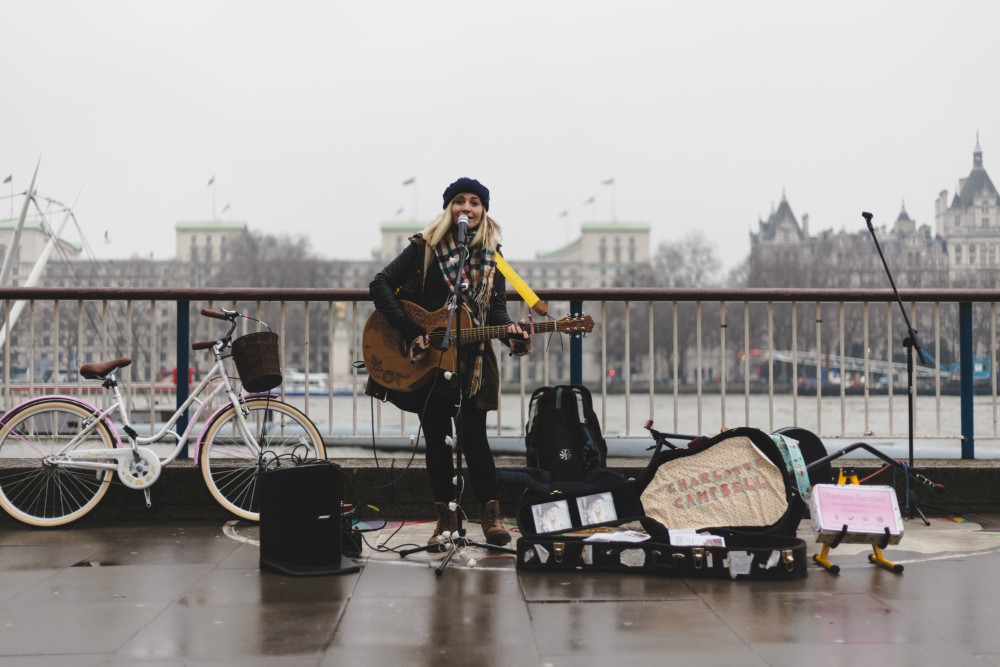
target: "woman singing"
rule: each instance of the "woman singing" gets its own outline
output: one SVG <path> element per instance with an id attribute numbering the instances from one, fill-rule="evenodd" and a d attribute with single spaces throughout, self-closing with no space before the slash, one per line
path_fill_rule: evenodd
<path id="1" fill-rule="evenodd" d="M 399 299 L 410 301 L 430 312 L 442 308 L 453 292 L 454 282 L 467 283 L 462 295 L 475 327 L 506 325 L 512 354 L 522 355 L 530 352 L 529 334 L 518 323 L 512 322 L 507 311 L 505 278 L 496 268 L 501 228 L 489 215 L 490 191 L 477 180 L 462 177 L 444 189 L 443 210 L 421 233 L 410 238 L 410 244 L 371 281 L 370 294 L 375 306 L 408 343 L 406 348 L 411 360 L 420 360 L 430 351 L 429 333 L 409 319 L 399 305 Z M 438 379 L 435 392 L 429 388 L 403 395 L 386 390 L 370 380 L 367 394 L 394 401 L 400 408 L 419 414 L 425 441 L 425 457 L 438 517 L 437 526 L 427 544 L 437 544 L 440 533 L 457 529 L 456 513 L 448 505 L 456 496 L 452 481 L 455 466 L 445 438 L 452 435 L 452 419 L 456 417 L 456 404 L 461 402 L 462 440 L 460 444 L 466 460 L 472 487 L 480 506 L 480 521 L 488 544 L 506 545 L 511 539 L 501 520 L 496 471 L 486 432 L 487 412 L 498 408 L 499 392 L 499 368 L 489 340 L 464 344 L 459 350 L 462 400 L 456 400 L 457 392 L 440 391 L 446 380 Z M 458 273 L 458 223 L 461 215 L 467 217 L 467 243 L 470 255 L 461 277 Z"/>

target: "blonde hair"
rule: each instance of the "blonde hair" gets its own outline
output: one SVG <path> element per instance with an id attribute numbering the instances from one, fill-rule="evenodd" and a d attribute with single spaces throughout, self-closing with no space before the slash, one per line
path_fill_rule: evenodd
<path id="1" fill-rule="evenodd" d="M 495 251 L 501 239 L 501 226 L 484 210 L 483 219 L 475 229 L 475 233 L 469 245 L 473 247 L 484 247 Z M 436 247 L 450 231 L 455 222 L 451 212 L 453 199 L 438 216 L 425 227 L 422 233 L 423 237 L 431 247 Z"/>

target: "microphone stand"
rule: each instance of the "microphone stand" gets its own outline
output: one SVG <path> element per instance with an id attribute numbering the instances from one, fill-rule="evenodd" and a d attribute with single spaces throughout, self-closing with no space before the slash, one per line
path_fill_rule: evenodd
<path id="1" fill-rule="evenodd" d="M 456 247 L 459 253 L 459 266 L 451 297 L 448 302 L 448 313 L 441 348 L 442 352 L 446 352 L 451 346 L 453 339 L 459 348 L 455 350 L 455 372 L 452 379 L 457 383 L 458 393 L 455 417 L 455 438 L 454 442 L 455 468 L 453 480 L 457 538 L 453 535 L 444 545 L 447 549 L 447 554 L 436 569 L 436 576 L 441 575 L 459 549 L 469 545 L 501 553 L 516 554 L 515 550 L 492 544 L 470 540 L 466 536 L 466 530 L 463 525 L 463 511 L 461 507 L 461 496 L 464 485 L 462 474 L 463 466 L 462 448 L 464 433 L 464 422 L 462 412 L 463 393 L 464 389 L 461 368 L 461 339 L 462 319 L 460 311 L 463 303 L 462 290 L 467 286 L 463 282 L 462 276 L 470 254 L 466 240 L 466 225 L 459 223 Z M 399 551 L 401 557 L 420 552 L 440 550 L 442 544 L 435 544 Z M 455 333 L 453 338 L 452 333 L 453 324 Z"/>
<path id="2" fill-rule="evenodd" d="M 862 216 L 866 222 L 885 270 L 907 329 L 907 335 L 902 344 L 906 350 L 907 368 L 908 422 L 908 470 L 912 472 L 914 465 L 914 422 L 915 400 L 914 371 L 914 350 L 922 363 L 927 363 L 917 339 L 917 332 L 912 326 L 875 232 L 872 222 L 873 213 L 862 212 Z M 919 499 L 915 490 L 909 489 L 907 499 L 910 509 L 910 520 L 918 514 L 926 526 L 930 526 L 929 521 L 919 505 Z"/>

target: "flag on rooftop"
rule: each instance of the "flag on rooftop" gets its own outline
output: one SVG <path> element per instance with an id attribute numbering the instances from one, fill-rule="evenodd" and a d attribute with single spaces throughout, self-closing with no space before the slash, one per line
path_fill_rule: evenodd
<path id="1" fill-rule="evenodd" d="M 402 183 L 403 186 L 409 185 L 414 183 L 415 181 L 415 177 L 411 177 L 411 178 L 404 180 Z"/>

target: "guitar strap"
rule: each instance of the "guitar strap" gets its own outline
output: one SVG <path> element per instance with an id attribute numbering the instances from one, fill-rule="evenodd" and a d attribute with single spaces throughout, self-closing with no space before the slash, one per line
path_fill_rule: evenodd
<path id="1" fill-rule="evenodd" d="M 496 259 L 496 266 L 515 289 L 525 302 L 533 311 L 542 316 L 548 315 L 547 306 L 534 292 L 502 256 L 498 253 Z"/>
<path id="2" fill-rule="evenodd" d="M 811 498 L 812 490 L 805 461 L 800 449 L 798 441 L 781 434 L 774 434 L 770 436 L 782 453 L 789 474 L 793 476 L 799 489 L 802 498 L 807 504 Z"/>

